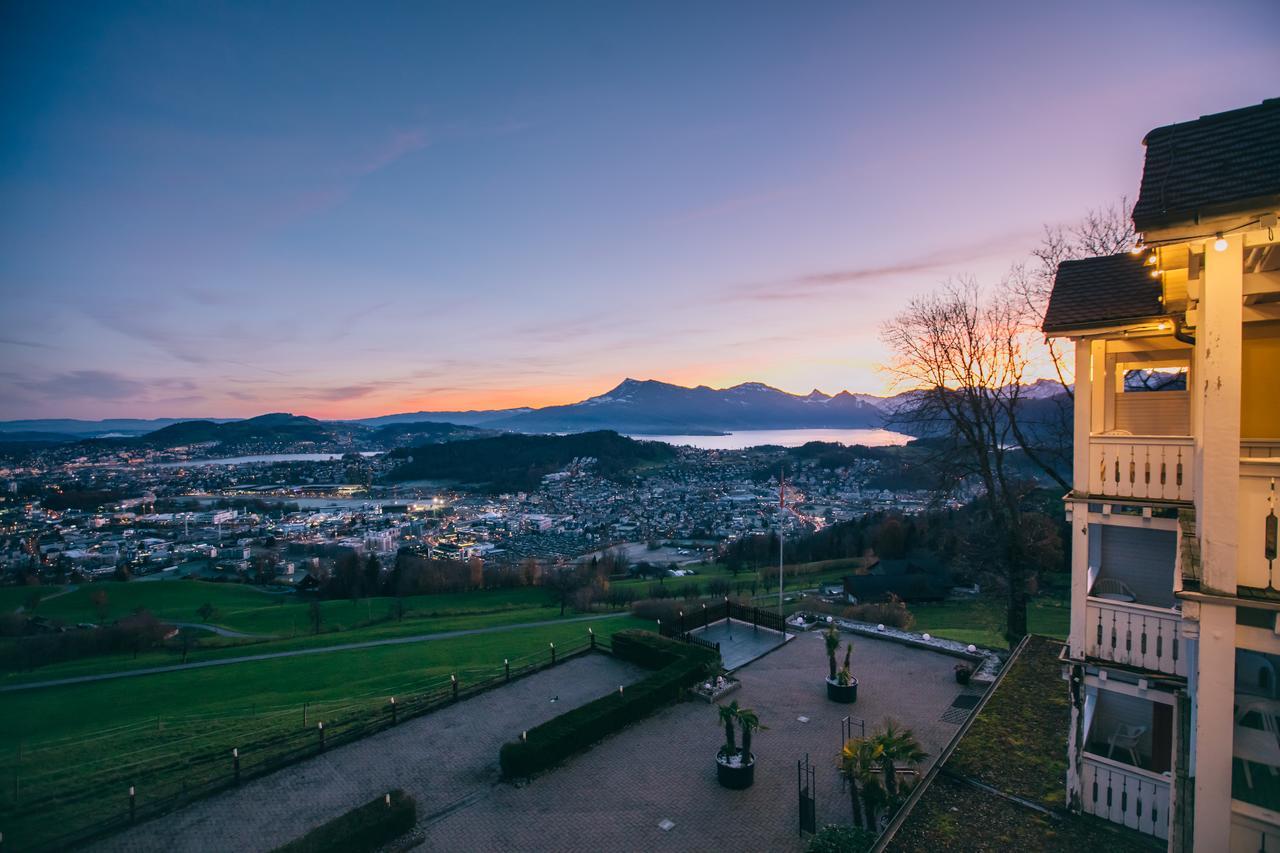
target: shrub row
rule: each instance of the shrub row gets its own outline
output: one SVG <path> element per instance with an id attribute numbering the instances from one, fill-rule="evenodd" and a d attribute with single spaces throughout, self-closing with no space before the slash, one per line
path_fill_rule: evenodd
<path id="1" fill-rule="evenodd" d="M 390 803 L 382 796 L 320 826 L 298 839 L 275 849 L 274 853 L 360 853 L 377 850 L 395 838 L 409 831 L 416 824 L 417 812 L 415 801 L 402 790 L 396 789 L 389 793 Z"/>
<path id="2" fill-rule="evenodd" d="M 527 732 L 527 740 L 504 743 L 499 756 L 503 775 L 507 778 L 528 776 L 552 766 L 601 739 L 679 698 L 683 690 L 714 672 L 719 662 L 718 656 L 710 650 L 663 638 L 649 632 L 629 630 L 616 633 L 611 640 L 614 655 L 655 672 L 637 683 L 565 713 Z"/>

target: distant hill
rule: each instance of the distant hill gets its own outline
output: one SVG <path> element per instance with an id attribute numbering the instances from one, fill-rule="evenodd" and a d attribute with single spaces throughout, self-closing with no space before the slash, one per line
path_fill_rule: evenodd
<path id="1" fill-rule="evenodd" d="M 626 379 L 611 391 L 574 404 L 537 409 L 488 422 L 489 427 L 524 432 L 552 432 L 606 429 L 635 434 L 711 434 L 744 429 L 849 428 L 880 427 L 884 421 L 880 408 L 865 397 L 843 392 L 832 397 L 816 390 L 806 395 L 794 395 L 760 383 L 746 383 L 720 390 L 704 386 L 690 388 L 657 381 Z"/>
<path id="2" fill-rule="evenodd" d="M 373 427 L 380 427 L 388 425 L 427 422 L 445 423 L 466 426 L 476 426 L 487 425 L 494 421 L 533 411 L 528 407 L 493 410 L 439 411 L 424 411 L 394 414 L 356 420 L 351 422 Z"/>
<path id="3" fill-rule="evenodd" d="M 180 422 L 185 419 L 167 418 L 152 419 L 117 419 L 95 420 L 60 419 L 26 419 L 0 422 L 0 434 L 9 434 L 17 432 L 55 433 L 75 438 L 113 436 L 132 436 L 145 434 Z M 208 422 L 221 423 L 236 419 L 210 418 Z"/>
<path id="4" fill-rule="evenodd" d="M 391 423 L 372 430 L 371 438 L 379 443 L 389 447 L 403 445 L 418 445 L 496 436 L 500 432 L 473 426 L 427 421 L 404 423 Z"/>
<path id="5" fill-rule="evenodd" d="M 187 421 L 170 425 L 140 437 L 138 443 L 160 448 L 175 447 L 198 443 L 217 442 L 223 445 L 235 445 L 243 443 L 282 443 L 305 442 L 325 443 L 352 436 L 353 427 L 343 424 L 324 423 L 313 418 L 283 413 L 271 413 L 243 420 L 220 423 L 209 421 Z"/>
<path id="6" fill-rule="evenodd" d="M 526 433 L 559 433 L 607 430 L 633 435 L 716 434 L 740 430 L 894 428 L 920 435 L 925 430 L 890 426 L 888 419 L 902 396 L 885 398 L 843 391 L 831 396 L 816 390 L 800 396 L 754 381 L 719 390 L 704 385 L 691 388 L 659 381 L 627 379 L 608 392 L 573 404 L 537 408 L 399 413 L 345 422 L 323 422 L 300 416 L 275 414 L 246 420 L 212 419 L 179 422 L 170 419 L 85 421 L 59 420 L 0 422 L 0 432 L 64 433 L 78 437 L 135 436 L 147 433 L 150 442 L 169 442 L 172 446 L 209 441 L 263 440 L 263 430 L 269 428 L 281 441 L 336 440 L 340 436 L 365 435 L 386 427 L 428 423 Z M 1058 383 L 1042 379 L 1024 389 L 1024 403 L 1029 411 L 1055 409 L 1065 398 Z M 392 445 L 403 444 L 407 432 L 381 434 Z M 445 441 L 440 431 L 427 427 L 423 433 Z M 453 431 L 452 438 L 468 437 Z"/>
<path id="7" fill-rule="evenodd" d="M 595 431 L 568 435 L 505 435 L 395 450 L 389 456 L 405 460 L 388 476 L 391 481 L 422 480 L 455 480 L 491 491 L 530 490 L 537 487 L 543 476 L 563 469 L 576 459 L 592 457 L 597 460 L 594 470 L 607 478 L 622 475 L 643 464 L 666 461 L 675 457 L 676 451 L 667 444 L 634 440 L 610 431 Z"/>

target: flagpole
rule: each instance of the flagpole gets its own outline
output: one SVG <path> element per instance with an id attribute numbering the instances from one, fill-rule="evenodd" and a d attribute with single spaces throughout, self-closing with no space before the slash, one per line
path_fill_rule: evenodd
<path id="1" fill-rule="evenodd" d="M 784 549 L 784 527 L 783 527 L 785 508 L 785 476 L 784 469 L 780 469 L 779 533 L 779 579 L 778 602 L 780 622 L 783 618 Z"/>

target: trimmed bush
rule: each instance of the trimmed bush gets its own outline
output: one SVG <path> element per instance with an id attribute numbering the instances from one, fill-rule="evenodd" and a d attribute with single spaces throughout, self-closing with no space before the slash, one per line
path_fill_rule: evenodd
<path id="1" fill-rule="evenodd" d="M 384 797 L 380 797 L 316 828 L 299 839 L 277 848 L 273 853 L 363 853 L 376 850 L 413 828 L 417 817 L 415 801 L 401 790 L 397 789 L 390 792 L 390 806 Z"/>
<path id="2" fill-rule="evenodd" d="M 590 745 L 678 699 L 685 688 L 705 678 L 715 670 L 719 662 L 718 656 L 710 650 L 663 638 L 649 632 L 629 630 L 616 633 L 611 640 L 614 656 L 655 671 L 642 681 L 583 705 L 528 731 L 527 740 L 505 743 L 500 751 L 500 763 L 503 775 L 508 778 L 528 776 L 554 765 Z"/>

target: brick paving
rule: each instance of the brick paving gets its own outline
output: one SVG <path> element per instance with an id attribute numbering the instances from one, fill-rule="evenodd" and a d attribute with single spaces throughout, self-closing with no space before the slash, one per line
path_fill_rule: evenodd
<path id="1" fill-rule="evenodd" d="M 755 736 L 757 764 L 755 786 L 745 791 L 725 791 L 715 780 L 714 755 L 723 736 L 712 707 L 696 701 L 677 704 L 609 739 L 523 787 L 500 785 L 449 814 L 419 822 L 424 841 L 416 850 L 499 851 L 702 851 L 728 849 L 747 851 L 800 851 L 805 845 L 797 836 L 796 760 L 808 753 L 817 770 L 817 823 L 850 822 L 850 807 L 834 766 L 844 715 L 864 718 L 869 729 L 889 715 L 910 726 L 931 756 L 941 751 L 963 720 L 943 721 L 954 699 L 965 691 L 954 682 L 952 657 L 883 640 L 855 638 L 854 671 L 860 682 L 858 703 L 838 706 L 825 698 L 826 659 L 821 634 L 813 631 L 736 671 L 744 686 L 728 697 L 756 710 L 768 729 Z M 657 826 L 665 817 L 676 825 L 667 832 Z"/>
<path id="2" fill-rule="evenodd" d="M 268 851 L 393 788 L 402 788 L 417 800 L 423 823 L 452 809 L 465 816 L 467 804 L 483 799 L 498 783 L 498 749 L 504 741 L 569 709 L 645 677 L 646 671 L 602 654 L 580 657 L 351 744 L 331 749 L 327 753 L 146 823 L 94 845 L 97 851 Z M 465 842 L 457 850 L 476 849 Z"/>

